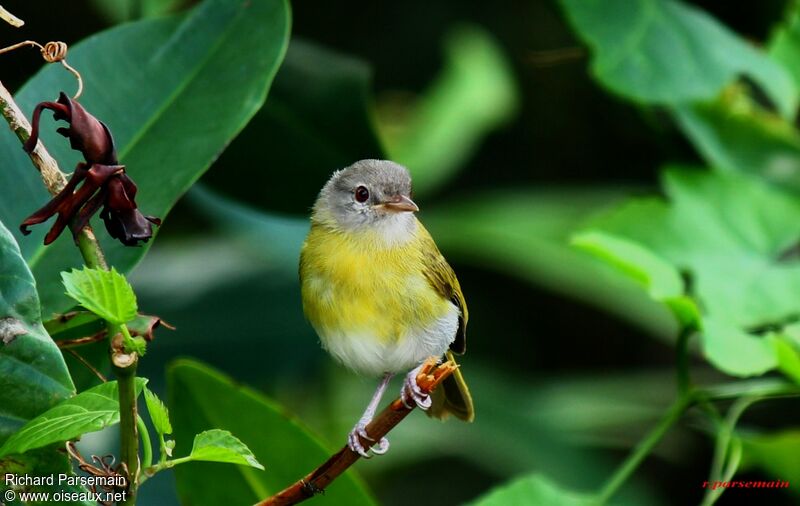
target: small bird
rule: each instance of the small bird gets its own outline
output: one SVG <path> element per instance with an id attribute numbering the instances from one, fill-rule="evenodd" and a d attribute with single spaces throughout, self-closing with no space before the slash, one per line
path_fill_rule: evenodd
<path id="1" fill-rule="evenodd" d="M 366 430 L 391 379 L 396 373 L 408 371 L 400 395 L 407 407 L 412 402 L 432 416 L 443 420 L 449 414 L 471 422 L 475 414 L 471 397 L 459 369 L 428 397 L 415 382 L 422 361 L 432 356 L 453 358 L 452 352 L 464 354 L 468 311 L 458 280 L 428 232 L 414 214 L 419 210 L 412 198 L 411 178 L 405 167 L 390 161 L 368 159 L 335 172 L 322 189 L 313 207 L 310 231 L 302 248 L 299 270 L 304 313 L 320 337 L 323 347 L 337 360 L 357 373 L 382 378 L 362 416 L 348 436 L 348 446 L 355 452 L 368 457 L 359 437 L 372 441 Z M 376 455 L 388 452 L 389 442 L 383 438 L 371 448 Z"/>

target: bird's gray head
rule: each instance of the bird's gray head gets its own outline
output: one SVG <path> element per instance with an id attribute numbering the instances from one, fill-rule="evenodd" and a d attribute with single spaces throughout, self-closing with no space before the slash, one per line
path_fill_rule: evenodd
<path id="1" fill-rule="evenodd" d="M 359 161 L 344 169 L 334 173 L 321 191 L 314 207 L 314 218 L 329 225 L 346 230 L 356 230 L 377 227 L 389 233 L 395 232 L 400 233 L 404 228 L 413 230 L 415 220 L 412 213 L 419 209 L 411 199 L 411 178 L 406 168 L 391 161 L 367 159 Z"/>

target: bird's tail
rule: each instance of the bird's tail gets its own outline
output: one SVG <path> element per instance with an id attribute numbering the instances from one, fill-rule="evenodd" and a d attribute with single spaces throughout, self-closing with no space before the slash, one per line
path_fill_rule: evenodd
<path id="1" fill-rule="evenodd" d="M 474 408 L 472 398 L 460 369 L 456 369 L 453 374 L 446 378 L 432 394 L 432 406 L 427 410 L 427 414 L 432 417 L 443 420 L 447 418 L 451 414 L 460 419 L 469 422 L 474 421 Z M 456 363 L 452 351 L 447 351 L 446 354 L 447 359 Z"/>

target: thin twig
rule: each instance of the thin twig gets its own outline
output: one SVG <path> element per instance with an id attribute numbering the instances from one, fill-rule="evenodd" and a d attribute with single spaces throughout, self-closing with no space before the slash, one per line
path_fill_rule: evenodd
<path id="1" fill-rule="evenodd" d="M 326 487 L 360 458 L 359 454 L 351 450 L 348 446 L 344 446 L 341 450 L 332 456 L 328 460 L 306 476 L 272 497 L 267 498 L 258 503 L 257 506 L 288 506 L 304 501 L 323 491 Z M 367 450 L 394 428 L 398 424 L 415 408 L 407 408 L 399 397 L 383 410 L 366 428 L 367 432 L 373 439 L 371 442 L 361 437 L 361 443 Z M 458 366 L 450 361 L 437 366 L 437 359 L 433 357 L 425 363 L 417 378 L 417 383 L 424 392 L 431 393 L 445 379 L 453 373 Z"/>
<path id="2" fill-rule="evenodd" d="M 77 100 L 81 95 L 83 91 L 83 82 L 81 74 L 74 68 L 67 63 L 66 58 L 68 47 L 66 43 L 59 41 L 51 41 L 43 45 L 38 42 L 31 40 L 26 40 L 0 49 L 0 54 L 7 53 L 26 46 L 38 48 L 44 60 L 49 63 L 59 63 L 76 78 L 78 85 L 77 90 L 72 100 Z"/>
<path id="3" fill-rule="evenodd" d="M 23 20 L 17 17 L 1 6 L 0 7 L 0 19 L 6 22 L 12 26 L 17 28 L 22 27 L 25 23 Z"/>
<path id="4" fill-rule="evenodd" d="M 65 351 L 73 356 L 78 360 L 99 378 L 104 383 L 108 381 L 106 377 L 101 373 L 93 366 L 83 357 L 74 350 L 67 348 Z"/>

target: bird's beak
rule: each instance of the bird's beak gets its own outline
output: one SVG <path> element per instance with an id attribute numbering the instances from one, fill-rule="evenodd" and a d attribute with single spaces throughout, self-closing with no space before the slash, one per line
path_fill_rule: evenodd
<path id="1" fill-rule="evenodd" d="M 415 212 L 419 211 L 418 206 L 408 197 L 402 195 L 398 195 L 392 197 L 387 201 L 380 204 L 380 207 L 392 212 Z"/>

